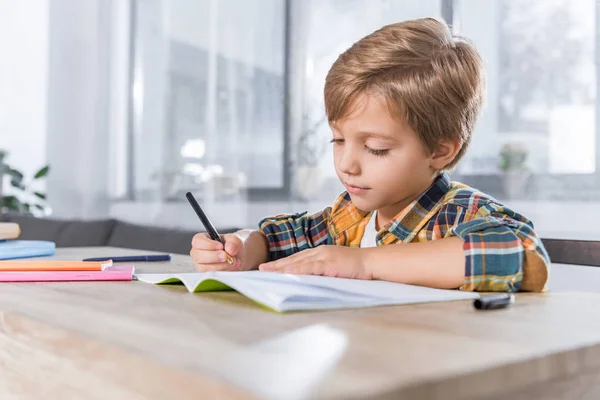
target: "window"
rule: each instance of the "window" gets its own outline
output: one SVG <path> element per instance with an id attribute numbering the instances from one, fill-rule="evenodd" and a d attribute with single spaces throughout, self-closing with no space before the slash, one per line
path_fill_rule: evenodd
<path id="1" fill-rule="evenodd" d="M 476 182 L 481 189 L 507 199 L 552 200 L 591 200 L 599 198 L 600 192 L 598 169 L 600 161 L 597 119 L 596 16 L 596 2 L 592 0 L 571 1 L 563 0 L 536 1 L 532 0 L 498 0 L 482 6 L 480 2 L 469 0 L 455 0 L 453 4 L 458 31 L 474 40 L 485 60 L 488 85 L 487 105 L 476 129 L 472 146 L 456 173 L 468 181 Z"/>
<path id="2" fill-rule="evenodd" d="M 453 173 L 453 177 L 490 194 L 532 219 L 541 235 L 549 237 L 591 238 L 600 236 L 600 227 L 588 221 L 600 217 L 597 206 L 600 199 L 600 130 L 597 123 L 597 25 L 598 14 L 595 0 L 570 1 L 566 0 L 496 0 L 483 2 L 476 0 L 452 0 L 409 2 L 375 1 L 371 2 L 355 0 L 350 3 L 330 1 L 307 1 L 306 19 L 304 112 L 314 124 L 323 111 L 322 100 L 323 82 L 328 69 L 339 53 L 361 37 L 387 23 L 428 16 L 442 17 L 451 22 L 455 31 L 473 40 L 484 60 L 487 78 L 487 104 L 478 122 L 471 146 L 466 156 Z M 336 181 L 331 158 L 324 157 L 321 166 L 332 183 Z M 320 129 L 321 139 L 327 138 L 330 134 L 326 125 Z M 321 189 L 324 193 L 330 190 L 334 185 L 327 184 Z"/>
<path id="3" fill-rule="evenodd" d="M 131 183 L 129 196 L 139 200 L 184 200 L 183 193 L 192 190 L 200 199 L 223 200 L 245 198 L 247 189 L 252 193 L 261 192 L 267 195 L 286 190 L 289 172 L 286 160 L 286 36 L 286 0 L 255 0 L 242 2 L 233 0 L 136 0 L 134 10 L 134 55 L 132 89 L 132 149 L 130 153 Z"/>
<path id="4" fill-rule="evenodd" d="M 410 19 L 429 17 L 441 17 L 442 8 L 439 0 L 427 0 L 404 2 L 388 0 L 354 0 L 350 1 L 330 0 L 306 0 L 301 3 L 304 8 L 301 13 L 304 22 L 298 35 L 305 40 L 295 42 L 295 51 L 301 52 L 303 65 L 303 93 L 293 93 L 294 96 L 301 96 L 303 123 L 302 130 L 306 132 L 317 128 L 318 132 L 314 137 L 314 150 L 320 152 L 320 166 L 327 178 L 337 181 L 332 161 L 332 146 L 322 148 L 315 143 L 326 142 L 330 139 L 331 133 L 327 123 L 318 123 L 323 121 L 324 111 L 323 93 L 325 78 L 330 67 L 339 55 L 359 39 L 384 25 Z M 340 185 L 333 185 L 338 192 L 344 188 Z"/>
<path id="5" fill-rule="evenodd" d="M 183 200 L 183 191 L 192 190 L 200 200 L 246 200 L 246 193 L 263 193 L 262 200 L 273 200 L 276 193 L 289 202 L 291 212 L 300 208 L 289 194 L 310 193 L 308 208 L 329 204 L 343 188 L 336 178 L 332 161 L 332 147 L 326 144 L 331 134 L 324 118 L 323 89 L 325 76 L 337 56 L 357 40 L 385 24 L 423 17 L 443 17 L 451 23 L 455 31 L 473 40 L 484 59 L 487 78 L 487 103 L 479 120 L 467 155 L 452 174 L 453 178 L 485 191 L 533 220 L 542 236 L 600 238 L 600 224 L 588 224 L 589 219 L 598 219 L 600 195 L 600 132 L 597 96 L 598 11 L 595 0 L 431 0 L 409 1 L 377 0 L 134 0 L 133 66 L 131 84 L 131 127 L 127 163 L 129 170 L 127 193 L 137 201 Z M 247 222 L 258 219 L 248 211 Z"/>
<path id="6" fill-rule="evenodd" d="M 600 128 L 597 123 L 598 109 L 597 95 L 598 81 L 597 56 L 598 18 L 597 5 L 594 0 L 565 1 L 499 0 L 484 3 L 473 0 L 453 0 L 455 30 L 473 39 L 485 59 L 488 85 L 487 105 L 476 129 L 471 149 L 455 173 L 455 178 L 493 195 L 533 220 L 539 233 L 546 237 L 585 239 L 600 238 L 600 229 L 591 222 L 599 218 L 598 205 L 600 198 Z"/>

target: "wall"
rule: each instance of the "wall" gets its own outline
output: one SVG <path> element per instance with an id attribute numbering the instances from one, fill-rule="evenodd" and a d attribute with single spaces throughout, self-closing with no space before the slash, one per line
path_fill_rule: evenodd
<path id="1" fill-rule="evenodd" d="M 9 162 L 28 176 L 36 172 L 45 162 L 47 106 L 48 32 L 48 0 L 0 0 L 0 53 L 2 60 L 0 64 L 0 148 L 10 151 Z"/>
<path id="2" fill-rule="evenodd" d="M 54 211 L 53 216 L 65 218 L 102 218 L 108 216 L 109 204 L 109 131 L 114 125 L 110 119 L 116 112 L 109 108 L 111 88 L 112 35 L 122 33 L 112 29 L 121 9 L 115 6 L 119 1 L 86 0 L 50 0 L 49 29 L 47 151 L 47 158 L 53 169 L 48 180 L 48 196 Z M 126 35 L 121 40 L 128 40 Z"/>

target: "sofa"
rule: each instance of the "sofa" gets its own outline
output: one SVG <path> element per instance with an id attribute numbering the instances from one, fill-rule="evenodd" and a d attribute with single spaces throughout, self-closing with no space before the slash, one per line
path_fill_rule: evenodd
<path id="1" fill-rule="evenodd" d="M 80 247 L 105 246 L 131 248 L 177 254 L 189 254 L 192 237 L 198 232 L 140 225 L 130 223 L 114 219 L 90 220 L 66 220 L 47 218 L 38 218 L 31 216 L 11 214 L 0 214 L 0 222 L 13 222 L 19 224 L 22 232 L 20 238 L 24 240 L 49 240 L 55 242 L 57 247 Z M 220 233 L 226 233 L 235 232 L 238 228 L 218 228 Z"/>
<path id="2" fill-rule="evenodd" d="M 189 254 L 192 237 L 198 232 L 139 225 L 114 219 L 92 220 L 65 220 L 9 214 L 0 214 L 0 222 L 14 222 L 19 224 L 22 230 L 21 239 L 30 240 L 47 240 L 54 241 L 57 247 L 72 247 L 105 246 L 140 249 L 177 254 Z M 600 241 L 570 240 L 543 238 L 542 240 L 553 262 L 562 263 L 596 266 L 600 267 Z M 239 228 L 231 227 L 217 227 L 220 233 L 228 233 L 235 232 Z"/>

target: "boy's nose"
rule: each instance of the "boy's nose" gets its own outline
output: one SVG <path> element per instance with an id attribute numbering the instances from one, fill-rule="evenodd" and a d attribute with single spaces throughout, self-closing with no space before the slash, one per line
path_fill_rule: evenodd
<path id="1" fill-rule="evenodd" d="M 351 151 L 344 151 L 340 158 L 339 165 L 340 171 L 348 175 L 360 175 L 360 163 L 357 156 Z"/>

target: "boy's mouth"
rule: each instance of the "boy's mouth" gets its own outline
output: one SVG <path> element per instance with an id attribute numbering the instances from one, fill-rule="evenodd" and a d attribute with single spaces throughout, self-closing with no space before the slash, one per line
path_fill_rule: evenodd
<path id="1" fill-rule="evenodd" d="M 363 194 L 367 191 L 371 189 L 370 188 L 357 186 L 349 184 L 350 183 L 344 183 L 344 185 L 349 193 L 360 195 L 358 194 Z"/>

